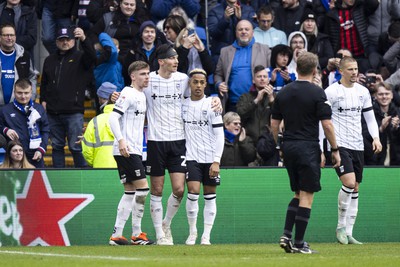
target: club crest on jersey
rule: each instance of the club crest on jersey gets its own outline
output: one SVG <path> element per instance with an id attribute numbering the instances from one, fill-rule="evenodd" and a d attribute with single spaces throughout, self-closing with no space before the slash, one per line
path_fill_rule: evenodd
<path id="1" fill-rule="evenodd" d="M 359 96 L 359 99 L 362 103 L 363 101 L 363 96 Z"/>
<path id="2" fill-rule="evenodd" d="M 207 116 L 207 110 L 202 110 L 202 114 L 203 116 Z"/>
<path id="3" fill-rule="evenodd" d="M 181 87 L 180 83 L 177 83 L 176 85 L 176 89 L 179 90 L 180 90 L 180 85 Z"/>
<path id="4" fill-rule="evenodd" d="M 118 98 L 115 104 L 116 106 L 121 107 L 122 107 L 126 99 L 125 100 L 125 96 L 122 96 Z"/>

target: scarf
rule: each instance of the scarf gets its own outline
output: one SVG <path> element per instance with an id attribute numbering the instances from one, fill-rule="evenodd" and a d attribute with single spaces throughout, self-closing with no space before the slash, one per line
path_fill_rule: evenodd
<path id="1" fill-rule="evenodd" d="M 227 130 L 228 129 L 224 129 L 225 134 L 225 138 L 231 143 L 235 143 L 234 142 L 236 135 L 235 135 Z"/>
<path id="2" fill-rule="evenodd" d="M 36 123 L 41 117 L 41 116 L 37 110 L 33 108 L 33 102 L 31 99 L 28 104 L 29 105 L 24 106 L 19 103 L 14 99 L 13 103 L 16 108 L 23 114 L 27 117 L 27 122 L 29 135 L 30 139 L 29 148 L 32 149 L 37 149 L 40 145 L 42 141 L 38 124 Z"/>

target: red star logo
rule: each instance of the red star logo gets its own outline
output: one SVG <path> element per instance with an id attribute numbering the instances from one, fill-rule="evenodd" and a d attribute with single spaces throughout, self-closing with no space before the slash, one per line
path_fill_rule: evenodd
<path id="1" fill-rule="evenodd" d="M 20 215 L 20 219 L 23 229 L 22 235 L 20 241 L 22 245 L 40 245 L 69 246 L 70 243 L 66 229 L 65 224 L 87 205 L 94 200 L 93 194 L 83 194 L 53 193 L 52 189 L 45 171 L 30 171 L 22 193 L 17 195 L 17 208 Z"/>

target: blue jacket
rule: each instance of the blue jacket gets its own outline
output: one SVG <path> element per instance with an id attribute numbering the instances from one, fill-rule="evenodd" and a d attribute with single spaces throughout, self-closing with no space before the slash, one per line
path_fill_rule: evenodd
<path id="1" fill-rule="evenodd" d="M 111 52 L 110 56 L 107 61 L 103 62 L 95 67 L 94 72 L 95 79 L 96 83 L 96 90 L 100 87 L 103 82 L 109 82 L 117 86 L 117 91 L 121 91 L 124 86 L 124 80 L 122 74 L 122 66 L 118 59 L 118 52 L 117 48 L 111 38 L 108 34 L 103 32 L 99 36 L 99 41 L 103 48 L 107 46 L 107 47 L 111 48 Z M 99 58 L 99 55 L 96 56 Z"/>
<path id="2" fill-rule="evenodd" d="M 176 6 L 178 6 L 182 7 L 184 11 L 185 11 L 189 18 L 193 18 L 196 15 L 200 13 L 200 4 L 198 0 L 153 0 L 150 12 L 153 20 L 157 22 L 158 21 L 166 18 L 169 14 L 172 8 Z"/>
<path id="3" fill-rule="evenodd" d="M 35 150 L 29 149 L 30 137 L 28 129 L 28 116 L 24 114 L 19 110 L 15 107 L 13 102 L 7 104 L 0 109 L 0 129 L 2 133 L 6 136 L 6 132 L 10 129 L 15 130 L 19 136 L 19 140 L 23 146 L 25 152 L 29 160 L 31 159 L 36 151 L 39 151 L 43 154 L 45 154 L 48 143 L 50 129 L 49 126 L 47 115 L 44 109 L 41 105 L 37 103 L 33 103 L 33 108 L 37 110 L 41 117 L 36 122 L 40 131 L 42 141 L 39 147 Z M 36 164 L 31 162 L 33 164 L 36 166 Z"/>
<path id="4" fill-rule="evenodd" d="M 239 21 L 234 15 L 230 17 L 229 21 L 224 19 L 224 13 L 227 6 L 226 0 L 215 6 L 209 13 L 208 26 L 209 32 L 211 39 L 211 51 L 213 55 L 220 55 L 221 48 L 231 45 L 236 39 L 236 35 L 235 32 L 236 26 Z M 242 15 L 241 19 L 245 19 L 250 21 L 253 25 L 254 29 L 257 26 L 253 18 L 255 14 L 254 9 L 250 6 L 242 5 Z"/>

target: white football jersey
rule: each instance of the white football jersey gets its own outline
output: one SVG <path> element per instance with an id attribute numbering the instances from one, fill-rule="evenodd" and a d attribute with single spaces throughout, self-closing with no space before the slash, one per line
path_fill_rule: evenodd
<path id="1" fill-rule="evenodd" d="M 208 163 L 219 162 L 222 155 L 224 142 L 223 123 L 221 114 L 212 110 L 211 105 L 212 98 L 203 97 L 205 98 L 197 101 L 193 101 L 189 99 L 186 99 L 183 104 L 182 111 L 182 116 L 185 127 L 186 143 L 186 160 L 194 160 L 200 163 Z M 220 140 L 217 140 L 216 131 L 220 131 L 219 136 Z M 218 152 L 218 147 L 222 147 Z M 217 144 L 219 141 L 219 146 Z"/>
<path id="2" fill-rule="evenodd" d="M 122 136 L 126 141 L 129 148 L 129 153 L 132 154 L 142 155 L 143 147 L 143 131 L 145 118 L 146 108 L 146 99 L 145 94 L 130 86 L 124 88 L 115 104 L 113 111 L 118 113 L 122 115 L 119 120 Z M 115 138 L 113 148 L 113 155 L 121 155 L 119 151 L 118 142 Z"/>
<path id="3" fill-rule="evenodd" d="M 149 85 L 144 91 L 147 101 L 148 140 L 157 141 L 173 141 L 185 139 L 183 122 L 181 117 L 182 109 L 182 103 L 185 97 L 189 97 L 190 93 L 188 85 L 189 78 L 186 74 L 178 72 L 172 73 L 172 76 L 168 79 L 164 79 L 156 72 L 150 72 L 150 78 Z"/>
<path id="4" fill-rule="evenodd" d="M 324 90 L 331 105 L 332 111 L 332 121 L 334 125 L 336 138 L 339 147 L 344 147 L 349 149 L 361 151 L 364 150 L 361 119 L 362 112 L 373 108 L 370 94 L 367 88 L 357 83 L 355 83 L 353 87 L 349 88 L 345 87 L 337 81 Z"/>

